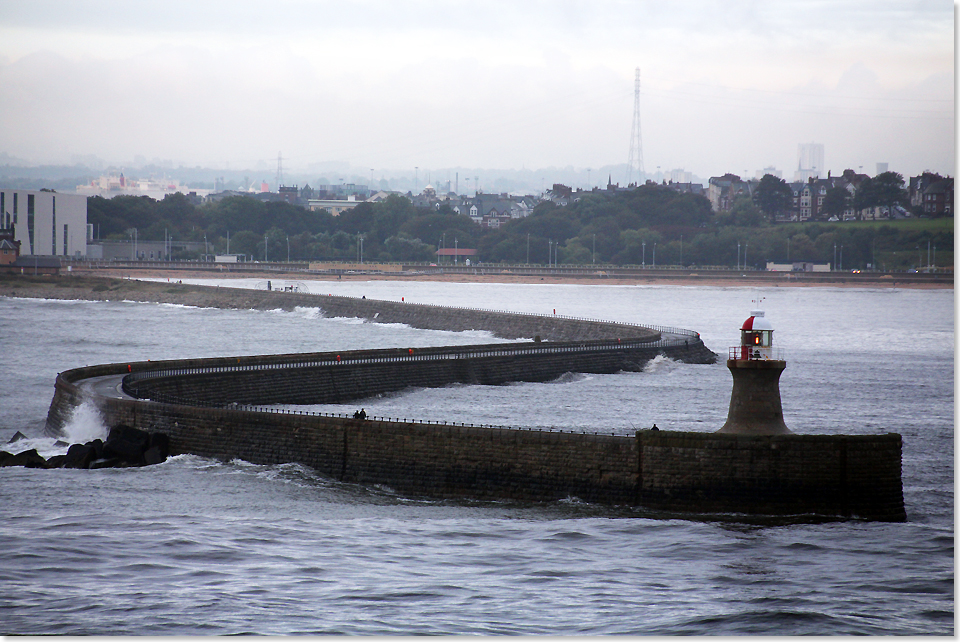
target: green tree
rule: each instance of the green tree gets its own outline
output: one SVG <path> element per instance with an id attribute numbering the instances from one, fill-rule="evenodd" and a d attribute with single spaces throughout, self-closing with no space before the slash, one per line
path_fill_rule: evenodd
<path id="1" fill-rule="evenodd" d="M 846 188 L 839 186 L 835 186 L 828 189 L 824 197 L 822 207 L 822 211 L 829 217 L 835 216 L 842 219 L 843 214 L 850 206 L 851 200 L 851 196 L 849 192 Z"/>
<path id="2" fill-rule="evenodd" d="M 401 233 L 387 238 L 384 244 L 385 249 L 389 252 L 391 260 L 396 261 L 409 261 L 424 262 L 434 260 L 436 250 L 433 246 L 423 242 L 419 239 L 415 239 Z"/>
<path id="3" fill-rule="evenodd" d="M 583 245 L 583 238 L 576 238 L 570 240 L 565 246 L 558 248 L 558 263 L 586 265 L 591 263 L 592 259 L 592 253 L 590 248 Z"/>
<path id="4" fill-rule="evenodd" d="M 717 223 L 720 225 L 731 225 L 743 227 L 755 227 L 760 226 L 764 221 L 763 214 L 750 196 L 742 195 L 735 199 L 729 211 L 717 216 Z"/>
<path id="5" fill-rule="evenodd" d="M 252 256 L 256 260 L 262 259 L 262 251 L 258 249 L 258 244 L 262 247 L 263 239 L 261 235 L 251 231 L 242 231 L 235 234 L 231 234 L 230 243 L 230 250 L 232 254 L 239 254 Z"/>
<path id="6" fill-rule="evenodd" d="M 772 220 L 778 215 L 791 208 L 793 200 L 793 193 L 789 185 L 782 179 L 766 173 L 761 179 L 754 194 L 754 200 L 762 212 Z"/>
<path id="7" fill-rule="evenodd" d="M 264 203 L 255 199 L 245 196 L 232 196 L 210 205 L 211 210 L 208 216 L 209 222 L 213 229 L 220 235 L 225 235 L 227 231 L 231 231 L 231 247 L 233 233 L 247 231 L 257 234 L 262 234 L 267 228 Z"/>
<path id="8" fill-rule="evenodd" d="M 872 178 L 869 178 L 860 185 L 855 196 L 854 202 L 858 213 L 858 218 L 862 217 L 860 211 L 866 208 L 880 206 L 892 207 L 896 205 L 909 204 L 908 192 L 904 189 L 904 180 L 901 174 L 894 172 L 884 172 Z"/>
<path id="9" fill-rule="evenodd" d="M 790 253 L 792 261 L 810 261 L 815 260 L 820 256 L 815 245 L 809 235 L 802 233 L 793 235 L 790 239 Z"/>

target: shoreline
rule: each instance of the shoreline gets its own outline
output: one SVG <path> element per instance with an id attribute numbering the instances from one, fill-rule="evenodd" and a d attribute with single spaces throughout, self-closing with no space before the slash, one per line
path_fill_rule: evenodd
<path id="1" fill-rule="evenodd" d="M 337 275 L 296 272 L 263 271 L 237 272 L 215 272 L 204 270 L 148 269 L 113 269 L 77 270 L 60 276 L 77 276 L 118 279 L 167 279 L 171 282 L 184 278 L 220 280 L 239 279 L 253 279 L 314 282 L 339 281 L 363 282 L 370 281 L 395 281 L 469 283 L 526 284 L 621 285 L 643 285 L 727 287 L 826 287 L 864 289 L 954 289 L 954 282 L 924 282 L 878 279 L 865 282 L 851 280 L 841 275 L 832 279 L 819 278 L 810 280 L 787 273 L 777 277 L 766 273 L 742 277 L 725 278 L 695 275 L 687 276 L 672 275 L 635 277 L 610 277 L 602 278 L 578 276 L 552 275 L 536 276 L 508 274 L 434 274 L 401 275 L 385 274 L 344 274 L 339 279 Z"/>

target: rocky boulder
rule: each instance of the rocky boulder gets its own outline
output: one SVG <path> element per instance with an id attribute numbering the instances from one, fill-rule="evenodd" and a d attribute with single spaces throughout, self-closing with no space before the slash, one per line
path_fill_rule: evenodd
<path id="1" fill-rule="evenodd" d="M 72 444 L 65 455 L 58 455 L 46 460 L 33 449 L 16 454 L 0 451 L 0 467 L 13 466 L 22 466 L 36 468 L 61 468 L 92 469 L 152 465 L 164 462 L 169 454 L 169 437 L 162 433 L 151 433 L 124 425 L 119 425 L 112 427 L 106 442 L 98 439 L 82 444 Z M 19 431 L 11 441 L 17 441 L 25 437 Z"/>

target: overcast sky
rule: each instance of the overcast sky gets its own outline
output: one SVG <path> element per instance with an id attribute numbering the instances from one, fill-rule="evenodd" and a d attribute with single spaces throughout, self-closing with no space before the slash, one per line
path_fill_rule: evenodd
<path id="1" fill-rule="evenodd" d="M 113 162 L 130 162 L 137 155 L 195 165 L 241 168 L 275 167 L 278 151 L 292 170 L 335 161 L 372 169 L 475 167 L 494 168 L 598 167 L 627 161 L 634 102 L 634 68 L 640 67 L 643 159 L 646 172 L 681 168 L 705 177 L 730 171 L 741 174 L 774 165 L 792 178 L 799 143 L 824 143 L 827 169 L 860 168 L 873 175 L 877 161 L 908 176 L 926 169 L 955 174 L 954 7 L 951 1 L 792 1 L 650 2 L 634 0 L 437 2 L 430 0 L 218 2 L 167 0 L 82 1 L 2 0 L 0 12 L 0 151 L 33 162 L 66 162 L 76 155 L 92 154 Z"/>

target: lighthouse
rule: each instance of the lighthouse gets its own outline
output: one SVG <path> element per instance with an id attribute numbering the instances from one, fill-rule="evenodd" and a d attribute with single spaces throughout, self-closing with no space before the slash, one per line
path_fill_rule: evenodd
<path id="1" fill-rule="evenodd" d="M 765 435 L 792 434 L 784 423 L 779 386 L 779 379 L 786 365 L 779 352 L 773 348 L 773 326 L 762 310 L 753 310 L 750 317 L 742 324 L 740 345 L 729 348 L 727 364 L 733 378 L 733 384 L 727 421 L 718 432 L 730 434 Z"/>

